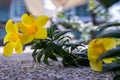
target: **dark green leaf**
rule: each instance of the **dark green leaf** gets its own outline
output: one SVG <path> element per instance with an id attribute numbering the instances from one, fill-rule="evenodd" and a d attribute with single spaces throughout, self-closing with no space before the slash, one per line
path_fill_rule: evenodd
<path id="1" fill-rule="evenodd" d="M 54 40 L 56 40 L 65 34 L 71 31 L 72 30 L 65 30 L 67 31 L 63 31 L 58 33 L 54 36 Z"/>
<path id="2" fill-rule="evenodd" d="M 79 65 L 84 66 L 91 66 L 89 64 L 89 60 L 86 58 L 80 58 L 76 60 Z"/>
<path id="3" fill-rule="evenodd" d="M 85 44 L 83 43 L 69 43 L 71 42 L 63 44 L 63 46 L 70 47 L 75 47 L 80 46 L 85 47 Z"/>
<path id="4" fill-rule="evenodd" d="M 42 57 L 45 51 L 44 50 L 43 48 L 41 51 L 37 52 L 36 58 L 39 63 L 40 63 Z"/>
<path id="5" fill-rule="evenodd" d="M 57 28 L 56 24 L 52 24 L 50 28 L 48 30 L 48 37 L 52 38 L 53 35 L 55 30 L 56 30 L 56 26 Z"/>
<path id="6" fill-rule="evenodd" d="M 63 58 L 62 62 L 64 66 L 73 66 L 77 67 L 78 65 L 78 64 L 74 58 L 73 56 L 69 55 L 65 55 Z"/>
<path id="7" fill-rule="evenodd" d="M 63 36 L 65 37 L 60 37 L 58 41 L 59 42 L 63 41 L 64 39 L 71 40 L 71 37 L 69 36 Z"/>
<path id="8" fill-rule="evenodd" d="M 37 41 L 39 42 L 34 43 L 31 48 L 32 49 L 42 49 L 44 47 L 46 42 L 41 41 Z"/>
<path id="9" fill-rule="evenodd" d="M 58 61 L 57 57 L 53 54 L 53 53 L 49 55 L 49 58 L 53 60 Z"/>
<path id="10" fill-rule="evenodd" d="M 36 62 L 36 58 L 37 52 L 36 53 L 37 49 L 34 49 L 33 54 L 32 52 L 32 56 L 35 62 Z"/>
<path id="11" fill-rule="evenodd" d="M 115 3 L 119 1 L 120 0 L 97 0 L 100 1 L 105 8 L 107 8 L 107 9 Z"/>
<path id="12" fill-rule="evenodd" d="M 53 46 L 55 54 L 60 55 L 58 56 L 63 57 L 63 55 L 67 54 L 66 53 L 62 48 L 62 46 L 59 46 L 53 43 Z"/>
<path id="13" fill-rule="evenodd" d="M 49 65 L 48 58 L 49 57 L 45 55 L 44 58 L 44 60 L 43 60 L 45 64 Z"/>
<path id="14" fill-rule="evenodd" d="M 66 67 L 70 66 L 69 65 L 66 61 L 62 61 L 62 64 Z"/>
<path id="15" fill-rule="evenodd" d="M 44 59 L 44 63 L 48 65 L 49 65 L 48 59 L 49 57 L 52 53 L 53 48 L 49 46 L 45 49 L 44 53 L 45 51 Z"/>
<path id="16" fill-rule="evenodd" d="M 114 80 L 120 80 L 120 75 L 115 75 L 113 79 Z"/>
<path id="17" fill-rule="evenodd" d="M 120 68 L 115 71 L 114 72 L 115 75 L 120 75 Z"/>
<path id="18" fill-rule="evenodd" d="M 115 57 L 120 56 L 120 48 L 114 48 L 116 49 L 112 49 L 108 51 L 107 51 L 98 58 L 98 60 L 101 60 L 105 58 Z"/>
<path id="19" fill-rule="evenodd" d="M 107 32 L 108 31 L 104 32 L 103 32 L 96 37 L 98 38 L 105 38 L 109 37 L 116 38 L 120 38 L 120 30 L 114 30 Z"/>
<path id="20" fill-rule="evenodd" d="M 62 31 L 60 30 L 55 30 L 54 33 L 54 37 L 57 33 L 58 34 Z"/>
<path id="21" fill-rule="evenodd" d="M 99 26 L 96 31 L 96 36 L 98 36 L 100 34 L 106 29 L 110 27 L 116 26 L 120 26 L 120 23 L 113 22 L 111 23 L 106 23 Z"/>
<path id="22" fill-rule="evenodd" d="M 109 64 L 104 64 L 102 70 L 102 72 L 113 71 L 120 68 L 120 63 L 114 63 L 116 62 Z"/>

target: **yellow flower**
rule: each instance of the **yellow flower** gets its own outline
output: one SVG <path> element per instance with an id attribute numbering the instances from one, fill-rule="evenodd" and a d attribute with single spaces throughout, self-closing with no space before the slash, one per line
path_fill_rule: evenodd
<path id="1" fill-rule="evenodd" d="M 6 56 L 11 56 L 13 51 L 14 51 L 14 48 L 17 53 L 21 53 L 23 49 L 20 38 L 18 37 L 22 34 L 18 33 L 18 28 L 16 22 L 14 25 L 11 19 L 9 20 L 8 21 L 6 24 L 6 27 L 5 28 L 7 33 L 5 37 L 4 38 L 4 44 L 6 44 L 3 50 L 3 55 Z"/>
<path id="2" fill-rule="evenodd" d="M 30 13 L 30 15 L 26 14 L 23 14 L 23 17 L 22 15 L 21 20 L 22 22 L 18 24 L 20 28 L 20 31 L 25 35 L 20 36 L 22 39 L 22 43 L 25 44 L 30 42 L 34 39 L 45 39 L 47 36 L 47 29 L 45 28 L 44 27 L 47 22 L 48 22 L 49 18 L 48 17 L 43 15 L 38 17 L 38 18 L 35 19 Z"/>
<path id="3" fill-rule="evenodd" d="M 116 43 L 116 40 L 113 38 L 97 38 L 99 39 L 95 39 L 90 42 L 88 46 L 88 58 L 90 61 L 90 65 L 93 70 L 97 71 L 101 71 L 102 69 L 102 61 L 98 61 L 97 63 L 97 59 L 106 51 L 111 49 L 115 47 Z M 114 60 L 109 58 L 107 59 L 102 60 L 106 62 L 106 63 L 110 63 L 112 61 L 110 60 Z"/>

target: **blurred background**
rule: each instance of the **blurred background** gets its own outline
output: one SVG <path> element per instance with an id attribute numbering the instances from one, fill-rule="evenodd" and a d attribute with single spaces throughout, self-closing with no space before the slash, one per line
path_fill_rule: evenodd
<path id="1" fill-rule="evenodd" d="M 62 26 L 62 28 L 60 25 L 60 29 L 62 29 L 70 27 L 75 30 L 74 34 L 76 34 L 74 37 L 74 38 L 79 39 L 82 37 L 84 41 L 85 40 L 89 39 L 89 33 L 93 33 L 93 29 L 98 25 L 105 22 L 111 22 L 120 21 L 120 0 L 0 0 L 0 45 L 2 45 L 2 42 L 4 37 L 6 33 L 4 28 L 6 23 L 9 18 L 13 19 L 13 21 L 20 21 L 22 14 L 26 13 L 30 13 L 34 15 L 36 17 L 43 14 L 49 16 L 53 21 L 61 24 Z M 86 35 L 84 36 L 80 36 L 80 34 Z M 72 24 L 74 23 L 79 23 L 77 24 Z"/>

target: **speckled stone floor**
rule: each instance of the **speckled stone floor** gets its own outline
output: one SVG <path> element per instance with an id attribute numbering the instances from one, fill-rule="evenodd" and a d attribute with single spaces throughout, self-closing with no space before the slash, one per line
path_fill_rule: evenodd
<path id="1" fill-rule="evenodd" d="M 100 73 L 92 71 L 89 67 L 80 66 L 76 68 L 77 67 L 65 67 L 59 62 L 61 61 L 57 62 L 51 61 L 51 65 L 50 66 L 46 65 L 43 63 L 40 64 L 33 61 L 33 59 L 30 53 L 25 53 L 18 55 L 14 54 L 13 56 L 9 57 L 5 57 L 0 55 L 0 80 L 112 80 L 112 77 L 110 73 Z"/>

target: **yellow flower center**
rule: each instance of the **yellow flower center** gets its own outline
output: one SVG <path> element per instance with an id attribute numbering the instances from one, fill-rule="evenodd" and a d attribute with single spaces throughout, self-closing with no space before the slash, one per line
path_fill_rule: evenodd
<path id="1" fill-rule="evenodd" d="M 28 28 L 28 32 L 31 34 L 33 34 L 37 32 L 37 27 L 36 26 L 32 26 Z"/>
<path id="2" fill-rule="evenodd" d="M 18 34 L 14 34 L 12 40 L 14 42 L 16 42 L 18 39 Z"/>

